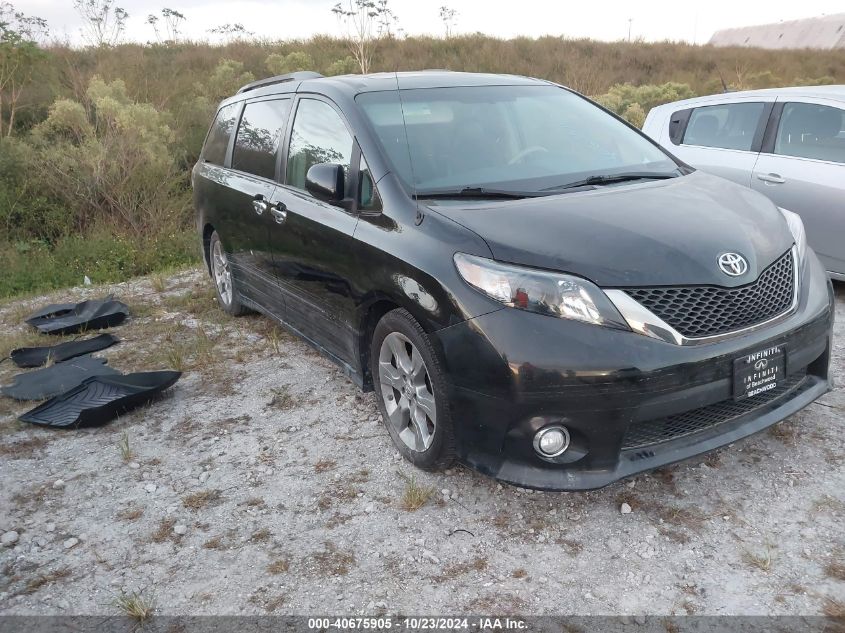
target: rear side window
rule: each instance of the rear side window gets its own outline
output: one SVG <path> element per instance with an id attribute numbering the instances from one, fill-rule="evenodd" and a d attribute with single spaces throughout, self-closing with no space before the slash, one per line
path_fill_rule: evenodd
<path id="1" fill-rule="evenodd" d="M 249 103 L 245 106 L 236 138 L 233 152 L 231 168 L 272 180 L 275 176 L 276 159 L 290 106 L 290 99 Z"/>
<path id="2" fill-rule="evenodd" d="M 689 145 L 749 151 L 752 147 L 765 107 L 765 103 L 738 103 L 720 105 L 706 106 L 694 109 L 691 114 L 684 134 L 683 143 Z"/>
<path id="3" fill-rule="evenodd" d="M 348 180 L 353 144 L 353 139 L 339 115 L 331 106 L 322 101 L 311 99 L 302 99 L 298 105 L 291 135 L 289 155 L 287 162 L 287 184 L 304 190 L 307 171 L 313 165 L 323 163 L 339 164 L 343 166 Z"/>
<path id="4" fill-rule="evenodd" d="M 236 122 L 235 120 L 239 104 L 230 104 L 220 109 L 208 135 L 202 156 L 203 160 L 209 163 L 223 166 L 230 138 Z"/>
<path id="5" fill-rule="evenodd" d="M 841 163 L 845 163 L 845 111 L 834 107 L 804 103 L 788 103 L 784 105 L 775 142 L 774 153 L 784 155 Z"/>

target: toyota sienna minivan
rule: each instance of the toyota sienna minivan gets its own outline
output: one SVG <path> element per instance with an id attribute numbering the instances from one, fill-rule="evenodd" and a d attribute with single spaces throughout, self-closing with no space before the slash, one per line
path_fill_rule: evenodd
<path id="1" fill-rule="evenodd" d="M 483 473 L 520 486 L 551 490 L 591 489 L 740 440 L 790 416 L 829 390 L 834 295 L 827 274 L 808 245 L 800 218 L 752 190 L 690 168 L 623 121 L 577 93 L 550 82 L 523 77 L 433 71 L 325 78 L 307 71 L 251 83 L 220 105 L 193 174 L 194 197 L 203 251 L 222 308 L 234 316 L 253 309 L 274 318 L 338 364 L 364 390 L 374 390 L 388 432 L 402 456 L 422 469 L 438 469 L 457 459 Z"/>

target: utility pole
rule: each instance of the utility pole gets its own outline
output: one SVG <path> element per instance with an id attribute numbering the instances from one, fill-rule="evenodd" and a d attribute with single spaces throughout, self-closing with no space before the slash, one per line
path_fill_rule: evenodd
<path id="1" fill-rule="evenodd" d="M 631 39 L 631 30 L 633 18 L 629 18 L 628 21 L 628 40 L 630 43 Z"/>

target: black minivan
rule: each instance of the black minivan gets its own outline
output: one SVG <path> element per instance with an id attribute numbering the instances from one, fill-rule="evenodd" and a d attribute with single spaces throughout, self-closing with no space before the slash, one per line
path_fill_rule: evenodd
<path id="1" fill-rule="evenodd" d="M 364 390 L 374 389 L 388 432 L 403 455 L 420 468 L 439 469 L 455 459 L 505 482 L 548 491 L 590 489 L 728 444 L 774 425 L 828 391 L 834 309 L 832 284 L 807 243 L 800 218 L 751 190 L 691 169 L 619 118 L 575 92 L 547 81 L 513 76 L 427 71 L 324 78 L 314 73 L 295 73 L 249 84 L 221 104 L 193 174 L 194 197 L 203 251 L 222 308 L 234 315 L 255 309 L 277 320 L 336 362 Z"/>

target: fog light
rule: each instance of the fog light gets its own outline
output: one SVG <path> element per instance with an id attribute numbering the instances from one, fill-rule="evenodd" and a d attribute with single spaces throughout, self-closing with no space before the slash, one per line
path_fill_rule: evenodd
<path id="1" fill-rule="evenodd" d="M 533 444 L 536 451 L 543 457 L 549 458 L 558 456 L 562 454 L 569 448 L 570 442 L 570 436 L 568 430 L 562 426 L 550 426 L 542 429 L 535 434 Z"/>

